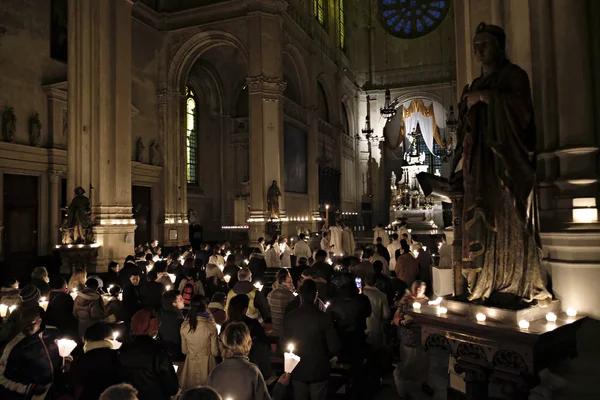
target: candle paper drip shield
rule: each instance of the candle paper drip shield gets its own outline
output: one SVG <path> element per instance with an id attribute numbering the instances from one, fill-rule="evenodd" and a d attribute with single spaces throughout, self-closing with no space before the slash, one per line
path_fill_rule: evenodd
<path id="1" fill-rule="evenodd" d="M 285 352 L 284 355 L 284 371 L 287 373 L 292 373 L 292 372 L 301 360 L 300 357 L 291 352 Z"/>
<path id="2" fill-rule="evenodd" d="M 61 339 L 57 340 L 57 342 L 58 347 L 60 356 L 64 358 L 69 356 L 73 350 L 74 350 L 77 345 L 78 344 L 74 341 L 69 339 Z"/>
<path id="3" fill-rule="evenodd" d="M 111 345 L 113 350 L 119 350 L 122 345 L 122 343 L 116 340 L 110 340 Z"/>

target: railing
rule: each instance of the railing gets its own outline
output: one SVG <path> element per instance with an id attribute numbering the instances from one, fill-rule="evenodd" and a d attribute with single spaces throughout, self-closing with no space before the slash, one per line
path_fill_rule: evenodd
<path id="1" fill-rule="evenodd" d="M 283 106 L 284 114 L 290 117 L 295 119 L 300 122 L 306 124 L 306 112 L 304 108 L 292 100 L 288 98 L 284 98 Z"/>

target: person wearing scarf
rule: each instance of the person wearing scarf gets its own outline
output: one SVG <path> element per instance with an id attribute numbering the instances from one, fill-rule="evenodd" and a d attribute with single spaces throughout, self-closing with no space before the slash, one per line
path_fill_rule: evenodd
<path id="1" fill-rule="evenodd" d="M 141 400 L 166 400 L 177 393 L 179 389 L 176 372 L 173 366 L 173 362 L 166 348 L 154 340 L 158 333 L 158 322 L 150 310 L 142 309 L 134 314 L 131 323 L 131 333 L 133 340 L 129 343 L 124 343 L 120 350 L 119 359 L 124 371 L 124 381 L 130 382 L 139 392 L 137 397 Z"/>
<path id="2" fill-rule="evenodd" d="M 187 318 L 180 327 L 181 341 L 181 348 L 186 357 L 182 372 L 180 378 L 180 385 L 183 390 L 205 385 L 211 372 L 217 365 L 216 357 L 219 355 L 217 326 L 207 308 L 204 296 L 197 295 L 192 298 L 190 310 Z"/>
<path id="3" fill-rule="evenodd" d="M 119 383 L 123 381 L 122 371 L 119 364 L 118 353 L 114 350 L 111 340 L 113 336 L 113 330 L 109 324 L 102 322 L 91 326 L 84 332 L 84 354 L 77 358 L 73 369 L 75 377 L 76 387 L 76 391 L 79 395 L 78 400 L 93 400 L 98 399 L 105 389 L 111 386 Z"/>

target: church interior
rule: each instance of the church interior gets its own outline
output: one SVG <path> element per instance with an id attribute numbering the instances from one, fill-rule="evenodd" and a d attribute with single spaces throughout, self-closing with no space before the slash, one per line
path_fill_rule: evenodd
<path id="1" fill-rule="evenodd" d="M 422 172 L 446 179 L 454 172 L 453 158 L 461 144 L 457 129 L 463 89 L 482 73 L 471 40 L 480 21 L 502 27 L 506 33 L 506 57 L 528 74 L 537 134 L 535 152 L 538 216 L 546 286 L 563 305 L 591 318 L 600 318 L 600 224 L 597 217 L 600 198 L 600 79 L 600 44 L 593 31 L 600 18 L 600 1 L 589 0 L 141 0 L 1 0 L 0 5 L 0 236 L 0 275 L 26 280 L 35 266 L 53 266 L 64 274 L 65 259 L 75 260 L 77 248 L 93 253 L 92 272 L 105 273 L 111 260 L 124 260 L 137 244 L 157 241 L 167 249 L 207 243 L 250 242 L 280 234 L 294 238 L 304 231 L 318 244 L 324 223 L 346 224 L 353 230 L 357 243 L 370 243 L 378 223 L 390 229 L 403 220 L 416 233 L 431 237 L 433 248 L 443 232 L 451 242 L 460 223 L 452 215 L 450 200 L 423 193 L 417 175 Z M 82 188 L 90 211 L 92 241 L 65 239 L 75 188 Z"/>

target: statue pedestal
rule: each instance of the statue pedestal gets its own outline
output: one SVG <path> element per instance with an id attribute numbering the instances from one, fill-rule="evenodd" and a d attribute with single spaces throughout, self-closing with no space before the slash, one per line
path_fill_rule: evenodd
<path id="1" fill-rule="evenodd" d="M 544 369 L 567 357 L 573 358 L 577 355 L 576 334 L 586 317 L 581 316 L 569 317 L 564 313 L 558 311 L 558 300 L 547 308 L 533 307 L 519 311 L 506 310 L 468 304 L 460 314 L 453 313 L 455 302 L 443 302 L 443 306 L 448 308 L 448 313 L 440 315 L 437 311 L 437 306 L 423 306 L 418 310 L 412 310 L 407 313 L 421 326 L 421 340 L 426 350 L 434 348 L 446 351 L 455 359 L 454 372 L 464 375 L 464 383 L 453 388 L 464 392 L 463 399 L 486 400 L 490 383 L 499 385 L 504 393 L 513 399 L 528 399 L 529 391 L 539 383 L 539 372 Z M 535 318 L 553 310 L 557 316 L 557 322 L 549 324 L 544 317 L 530 320 L 528 329 L 520 329 L 515 319 L 520 318 Z M 487 317 L 486 321 L 478 322 L 474 317 L 466 317 L 465 313 L 470 316 L 474 313 L 484 313 Z M 459 375 L 453 375 L 454 381 Z"/>
<path id="2" fill-rule="evenodd" d="M 72 245 L 57 245 L 56 249 L 60 254 L 62 263 L 60 269 L 60 274 L 71 274 L 75 268 L 84 268 L 89 272 L 95 272 L 97 269 L 98 261 L 99 245 L 95 244 L 90 245 L 78 244 Z"/>

